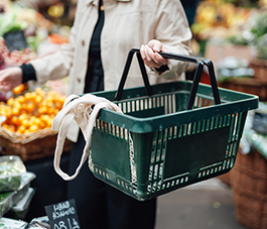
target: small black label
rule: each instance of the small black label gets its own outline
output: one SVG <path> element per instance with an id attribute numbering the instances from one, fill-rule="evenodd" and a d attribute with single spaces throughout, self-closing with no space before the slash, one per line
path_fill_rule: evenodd
<path id="1" fill-rule="evenodd" d="M 51 205 L 47 206 L 45 206 L 45 210 L 47 215 L 49 219 L 49 223 L 52 229 L 80 229 L 78 217 L 76 208 L 76 204 L 74 199 L 72 199 L 66 201 Z"/>
<path id="2" fill-rule="evenodd" d="M 14 50 L 19 50 L 27 48 L 28 46 L 25 36 L 23 31 L 18 31 L 14 32 L 9 32 L 5 34 L 4 35 L 5 43 L 10 52 Z"/>

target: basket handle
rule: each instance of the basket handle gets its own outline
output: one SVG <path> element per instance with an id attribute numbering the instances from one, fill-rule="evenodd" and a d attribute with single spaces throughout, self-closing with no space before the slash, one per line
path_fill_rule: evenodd
<path id="1" fill-rule="evenodd" d="M 221 104 L 218 88 L 216 79 L 214 71 L 214 67 L 212 61 L 208 59 L 182 55 L 164 52 L 159 52 L 160 55 L 166 58 L 171 59 L 188 62 L 195 63 L 197 64 L 197 66 L 193 80 L 193 83 L 190 92 L 189 99 L 187 105 L 187 110 L 192 110 L 194 102 L 196 96 L 197 90 L 201 77 L 204 65 L 206 65 L 208 69 L 210 81 L 215 102 L 215 104 Z M 148 96 L 152 96 L 152 89 L 150 85 L 145 67 L 143 60 L 140 53 L 140 49 L 131 49 L 128 55 L 125 66 L 119 86 L 117 92 L 115 96 L 115 100 L 119 101 L 121 98 L 126 80 L 130 67 L 133 57 L 134 53 L 136 53 L 139 65 L 145 86 L 146 91 Z"/>
<path id="2" fill-rule="evenodd" d="M 140 53 L 140 50 L 138 49 L 131 49 L 129 52 L 124 69 L 120 82 L 117 92 L 115 96 L 115 100 L 119 101 L 121 98 L 123 91 L 123 90 L 130 67 L 133 57 L 134 53 L 136 53 L 137 58 L 141 72 L 145 87 L 147 93 L 150 97 L 152 95 L 152 91 L 148 78 L 144 63 Z"/>

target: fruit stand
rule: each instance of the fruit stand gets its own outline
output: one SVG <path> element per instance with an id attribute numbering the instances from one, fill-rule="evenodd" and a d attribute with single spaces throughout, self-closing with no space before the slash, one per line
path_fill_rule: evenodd
<path id="1" fill-rule="evenodd" d="M 62 107 L 66 96 L 67 79 L 50 81 L 42 85 L 32 82 L 20 85 L 5 95 L 0 93 L 0 153 L 1 157 L 11 156 L 18 156 L 25 165 L 27 172 L 34 173 L 35 179 L 32 179 L 31 186 L 35 191 L 31 196 L 32 200 L 30 209 L 27 209 L 27 213 L 20 216 L 20 220 L 24 219 L 29 222 L 34 218 L 45 215 L 44 206 L 52 202 L 59 202 L 66 199 L 66 183 L 58 177 L 54 175 L 53 162 L 53 156 L 56 145 L 57 136 L 57 132 L 50 129 L 54 117 Z M 6 1 L 0 1 L 0 70 L 15 66 L 19 66 L 33 59 L 42 57 L 57 50 L 60 46 L 68 41 L 69 26 L 65 25 L 57 24 L 52 20 L 46 18 L 27 1 Z M 68 169 L 68 153 L 72 146 L 72 142 L 66 140 L 64 148 L 65 154 L 62 161 L 62 168 Z M 11 200 L 4 199 L 2 203 L 6 203 Z M 18 201 L 12 201 L 11 205 L 15 205 Z M 7 214 L 8 216 L 16 218 L 11 214 Z"/>
<path id="2" fill-rule="evenodd" d="M 200 50 L 204 50 L 203 55 L 212 60 L 215 64 L 219 85 L 221 87 L 242 92 L 258 95 L 261 102 L 262 108 L 249 114 L 249 121 L 246 125 L 234 168 L 228 173 L 220 177 L 221 180 L 232 187 L 234 199 L 236 220 L 241 224 L 247 228 L 260 229 L 267 228 L 266 214 L 267 214 L 265 194 L 267 190 L 267 175 L 266 133 L 267 128 L 265 121 L 267 94 L 267 41 L 267 15 L 266 13 L 267 1 L 229 1 L 211 1 L 203 1 L 198 9 L 198 13 L 196 17 L 196 22 L 192 27 L 195 37 L 200 44 L 204 44 L 205 48 Z M 209 76 L 204 75 L 203 80 L 204 83 L 210 83 L 205 79 Z"/>
<path id="3" fill-rule="evenodd" d="M 11 92 L 6 95 L 2 95 L 0 107 L 0 115 L 5 117 L 0 128 L 0 142 L 2 154 L 12 154 L 19 155 L 25 161 L 52 155 L 55 147 L 56 133 L 50 130 L 53 119 L 58 112 L 62 108 L 65 98 L 67 81 L 50 82 L 45 85 L 41 85 L 33 84 L 32 82 L 20 85 Z M 1 6 L 4 13 L 0 18 L 1 23 L 0 32 L 0 60 L 1 58 L 0 68 L 3 69 L 24 64 L 31 60 L 44 56 L 57 50 L 61 44 L 68 42 L 67 34 L 64 36 L 58 32 L 62 32 L 62 28 L 55 32 L 55 23 L 46 19 L 38 12 L 27 6 L 23 7 L 16 2 L 12 4 L 12 2 L 7 1 Z M 67 150 L 71 146 L 70 142 L 67 142 Z M 64 27 L 65 32 L 68 30 Z"/>

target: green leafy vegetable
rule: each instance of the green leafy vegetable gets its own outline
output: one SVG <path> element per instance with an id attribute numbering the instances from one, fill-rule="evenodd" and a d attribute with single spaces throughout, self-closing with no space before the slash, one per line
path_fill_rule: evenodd
<path id="1" fill-rule="evenodd" d="M 2 16 L 0 18 L 0 36 L 3 37 L 5 33 L 17 31 L 20 31 L 24 29 L 24 24 L 20 24 L 16 22 L 16 13 L 12 12 L 8 13 L 6 13 Z"/>
<path id="2" fill-rule="evenodd" d="M 14 156 L 8 157 L 3 156 L 1 157 L 0 158 L 0 193 L 2 192 L 13 191 L 18 189 L 20 185 L 21 181 L 21 174 L 25 172 L 26 172 L 26 170 L 24 164 L 16 157 L 12 157 Z"/>
<path id="3" fill-rule="evenodd" d="M 251 30 L 252 33 L 255 34 L 256 38 L 260 37 L 267 33 L 267 13 L 264 13 L 260 15 L 256 18 L 255 23 L 252 27 Z"/>
<path id="4" fill-rule="evenodd" d="M 7 192 L 3 193 L 0 193 L 0 202 L 1 202 L 9 196 L 12 192 Z"/>

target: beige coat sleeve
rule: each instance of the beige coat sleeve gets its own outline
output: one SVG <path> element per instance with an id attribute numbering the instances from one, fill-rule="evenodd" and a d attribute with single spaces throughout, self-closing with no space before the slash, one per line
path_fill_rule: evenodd
<path id="1" fill-rule="evenodd" d="M 158 11 L 160 15 L 158 15 L 159 20 L 156 29 L 155 34 L 156 32 L 156 38 L 164 44 L 165 44 L 170 53 L 175 53 L 183 55 L 190 55 L 191 51 L 189 47 L 189 43 L 192 37 L 192 33 L 188 24 L 187 19 L 180 1 L 174 0 L 167 1 L 160 1 L 161 7 L 164 9 L 160 12 Z M 173 60 L 169 60 L 168 65 L 170 71 L 167 71 L 159 76 L 168 79 L 172 79 L 180 76 L 186 69 L 189 64 L 181 61 Z M 176 12 L 172 9 L 177 9 L 177 12 Z"/>
<path id="2" fill-rule="evenodd" d="M 33 60 L 29 62 L 34 68 L 36 72 L 37 81 L 40 83 L 44 83 L 48 81 L 49 80 L 54 80 L 63 78 L 69 75 L 69 72 L 72 65 L 74 59 L 75 47 L 77 31 L 77 25 L 79 20 L 79 14 L 77 14 L 75 18 L 74 24 L 71 29 L 69 39 L 69 43 L 61 45 L 60 49 L 55 53 L 38 59 Z M 77 6 L 77 12 L 78 12 L 81 5 L 79 2 L 83 1 L 79 1 Z"/>

